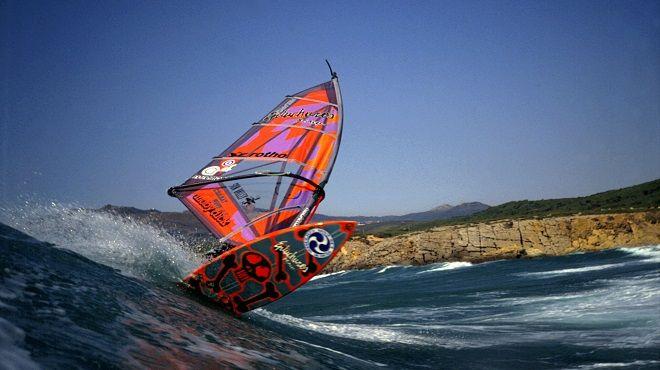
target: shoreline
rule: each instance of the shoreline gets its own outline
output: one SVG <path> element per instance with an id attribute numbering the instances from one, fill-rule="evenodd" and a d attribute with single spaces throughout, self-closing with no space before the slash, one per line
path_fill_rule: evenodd
<path id="1" fill-rule="evenodd" d="M 660 244 L 660 210 L 643 212 L 579 215 L 517 220 L 507 219 L 487 222 L 436 227 L 431 229 L 381 239 L 372 235 L 352 237 L 324 270 L 324 274 L 345 270 L 365 269 L 395 265 L 423 265 L 441 262 L 467 262 L 476 263 L 494 260 L 566 255 L 577 252 L 591 252 L 620 247 L 633 247 Z"/>

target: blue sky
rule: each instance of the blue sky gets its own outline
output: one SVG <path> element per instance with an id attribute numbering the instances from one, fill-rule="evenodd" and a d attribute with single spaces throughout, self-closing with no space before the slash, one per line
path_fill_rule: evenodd
<path id="1" fill-rule="evenodd" d="M 339 73 L 345 107 L 345 131 L 340 154 L 320 213 L 380 215 L 424 210 L 440 204 L 473 201 L 497 204 L 511 200 L 578 196 L 660 178 L 660 1 L 585 1 L 515 2 L 495 1 L 399 1 L 293 2 L 0 1 L 2 86 L 0 140 L 0 200 L 10 202 L 22 195 L 95 207 L 108 203 L 166 210 L 181 210 L 180 203 L 164 194 L 168 187 L 180 183 L 233 141 L 286 95 L 329 79 L 325 57 Z"/>

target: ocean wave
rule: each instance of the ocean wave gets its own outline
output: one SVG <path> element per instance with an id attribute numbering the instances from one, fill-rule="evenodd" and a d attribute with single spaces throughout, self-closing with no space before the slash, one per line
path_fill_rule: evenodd
<path id="1" fill-rule="evenodd" d="M 2 368 L 11 369 L 39 369 L 38 364 L 33 361 L 30 356 L 30 352 L 23 348 L 22 347 L 25 337 L 25 332 L 21 329 L 0 316 L 0 357 L 2 360 Z"/>
<path id="2" fill-rule="evenodd" d="M 326 322 L 311 321 L 284 314 L 276 314 L 264 309 L 259 309 L 252 311 L 256 314 L 272 321 L 285 325 L 330 336 L 370 342 L 387 343 L 395 343 L 413 345 L 434 345 L 435 341 L 431 338 L 417 335 L 409 334 L 396 330 L 388 329 L 380 326 L 357 324 L 341 324 Z"/>
<path id="3" fill-rule="evenodd" d="M 653 322 L 659 319 L 657 308 L 660 303 L 660 277 L 656 272 L 645 275 L 631 278 L 600 279 L 589 283 L 596 289 L 589 289 L 577 292 L 549 295 L 545 294 L 531 297 L 517 297 L 499 298 L 487 300 L 482 303 L 495 307 L 509 307 L 505 315 L 495 318 L 495 321 L 506 321 L 515 318 L 518 322 L 537 323 L 544 323 L 561 322 L 567 324 L 607 326 L 615 323 L 614 327 L 625 324 L 629 329 L 636 328 L 644 333 L 649 322 Z M 643 333 L 634 338 L 627 336 L 622 336 L 619 341 L 611 340 L 611 345 L 616 347 L 637 346 L 645 346 L 643 342 L 658 343 L 658 338 L 641 341 Z M 493 322 L 493 317 L 483 317 L 484 321 Z M 473 322 L 480 321 L 476 317 Z M 651 331 L 656 330 L 651 327 Z"/>
<path id="4" fill-rule="evenodd" d="M 42 241 L 54 244 L 58 247 L 75 252 L 97 262 L 117 269 L 126 275 L 138 277 L 157 282 L 178 280 L 201 263 L 198 257 L 191 253 L 176 239 L 158 228 L 116 215 L 54 203 L 48 205 L 26 202 L 22 206 L 8 207 L 0 207 L 0 221 Z"/>
<path id="5" fill-rule="evenodd" d="M 464 305 L 456 307 L 427 307 L 403 307 L 391 309 L 378 309 L 355 313 L 340 313 L 332 315 L 306 316 L 305 319 L 314 321 L 325 322 L 354 322 L 358 321 L 369 322 L 387 322 L 389 326 L 405 326 L 410 325 L 410 322 L 420 322 L 426 325 L 437 320 L 441 320 L 449 313 L 462 313 L 485 307 L 477 305 Z"/>
<path id="6" fill-rule="evenodd" d="M 517 276 L 526 277 L 551 277 L 563 275 L 573 274 L 587 272 L 592 271 L 596 271 L 618 267 L 628 265 L 628 263 L 617 263 L 615 264 L 610 264 L 591 266 L 576 268 L 572 268 L 556 270 L 545 271 L 537 272 L 529 272 L 516 274 Z"/>
<path id="7" fill-rule="evenodd" d="M 444 262 L 437 264 L 433 264 L 428 267 L 429 269 L 417 273 L 420 274 L 434 272 L 449 270 L 473 266 L 473 264 L 469 262 Z"/>
<path id="8" fill-rule="evenodd" d="M 660 245 L 651 245 L 653 246 L 632 247 L 628 247 L 620 248 L 620 250 L 634 256 L 642 257 L 649 262 L 660 262 Z"/>
<path id="9" fill-rule="evenodd" d="M 641 257 L 641 260 L 599 265 L 579 267 L 554 270 L 534 272 L 528 272 L 516 274 L 516 276 L 527 277 L 551 277 L 595 271 L 621 267 L 639 263 L 653 263 L 660 262 L 660 246 L 635 247 L 624 247 L 616 249 L 633 256 Z"/>
<path id="10" fill-rule="evenodd" d="M 626 362 L 618 362 L 598 363 L 581 365 L 577 367 L 570 369 L 589 370 L 593 369 L 614 368 L 624 368 L 629 367 L 638 368 L 647 366 L 652 365 L 660 364 L 660 361 L 652 360 L 636 360 L 638 361 Z"/>
<path id="11" fill-rule="evenodd" d="M 351 271 L 342 270 L 340 271 L 330 273 L 317 275 L 311 278 L 310 281 L 318 280 L 332 276 L 341 276 Z"/>
<path id="12" fill-rule="evenodd" d="M 389 265 L 384 267 L 376 273 L 380 274 L 386 272 L 387 270 L 395 267 L 399 267 L 395 265 Z"/>
<path id="13" fill-rule="evenodd" d="M 316 348 L 318 348 L 326 350 L 335 354 L 338 354 L 357 361 L 380 367 L 385 367 L 388 365 L 386 364 L 368 360 L 366 360 L 353 356 L 334 349 L 314 344 L 300 340 L 296 339 L 292 339 L 295 341 Z"/>

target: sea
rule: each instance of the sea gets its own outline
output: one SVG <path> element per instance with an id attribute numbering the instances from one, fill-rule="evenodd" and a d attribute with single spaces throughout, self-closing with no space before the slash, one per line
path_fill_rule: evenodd
<path id="1" fill-rule="evenodd" d="M 152 226 L 109 214 L 56 204 L 24 204 L 0 209 L 0 369 L 119 369 L 162 368 L 195 369 L 218 368 L 249 369 L 660 369 L 660 246 L 615 249 L 593 253 L 580 253 L 559 257 L 496 261 L 478 264 L 450 262 L 421 266 L 387 266 L 365 270 L 343 271 L 321 275 L 291 295 L 237 319 L 221 311 L 201 297 L 181 289 L 176 282 L 201 262 L 185 243 Z"/>

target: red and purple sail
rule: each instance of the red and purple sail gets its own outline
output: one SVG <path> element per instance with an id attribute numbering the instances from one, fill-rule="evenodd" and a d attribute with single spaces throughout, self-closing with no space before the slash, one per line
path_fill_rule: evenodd
<path id="1" fill-rule="evenodd" d="M 342 133 L 342 102 L 337 77 L 333 73 L 333 78 L 329 81 L 289 96 L 262 118 L 253 124 L 247 132 L 182 185 L 171 188 L 168 193 L 178 198 L 212 233 L 223 241 L 237 246 L 274 231 L 284 228 L 305 223 L 310 220 L 324 196 L 323 188 L 329 177 L 337 155 Z"/>

